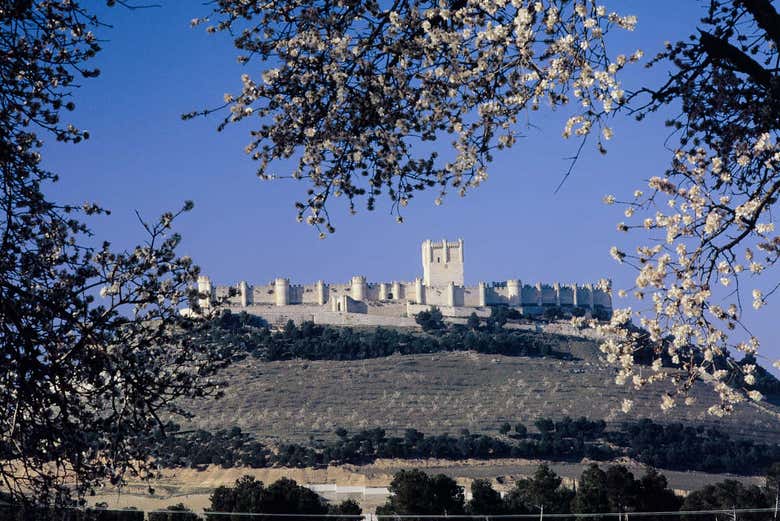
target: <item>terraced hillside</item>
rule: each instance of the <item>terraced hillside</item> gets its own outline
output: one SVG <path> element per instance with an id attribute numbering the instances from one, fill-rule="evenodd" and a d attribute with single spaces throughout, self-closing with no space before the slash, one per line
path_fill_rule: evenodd
<path id="1" fill-rule="evenodd" d="M 474 432 L 495 431 L 502 422 L 523 422 L 532 430 L 533 421 L 540 417 L 585 416 L 591 419 L 604 419 L 609 424 L 646 417 L 659 421 L 714 426 L 733 436 L 760 441 L 780 442 L 780 409 L 771 405 L 744 404 L 730 417 L 720 419 L 707 415 L 706 410 L 716 397 L 707 383 L 698 383 L 693 392 L 698 402 L 692 407 L 679 406 L 665 413 L 659 408 L 659 387 L 638 392 L 613 384 L 614 371 L 599 360 L 595 341 L 561 336 L 559 350 L 573 354 L 578 359 L 529 358 L 467 352 L 403 355 L 352 361 L 307 361 L 299 360 L 267 362 L 250 357 L 230 367 L 224 375 L 230 385 L 220 401 L 191 404 L 196 416 L 187 427 L 215 430 L 238 426 L 260 438 L 284 441 L 303 441 L 311 438 L 331 439 L 337 426 L 352 430 L 381 426 L 391 433 L 413 428 L 429 433 L 456 433 L 465 428 Z M 636 402 L 630 417 L 618 411 L 621 400 L 629 396 Z"/>

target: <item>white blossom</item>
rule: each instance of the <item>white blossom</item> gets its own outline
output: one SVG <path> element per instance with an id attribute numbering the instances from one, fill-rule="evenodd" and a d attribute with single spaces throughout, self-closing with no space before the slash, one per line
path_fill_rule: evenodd
<path id="1" fill-rule="evenodd" d="M 605 113 L 619 108 L 626 100 L 617 74 L 642 52 L 609 60 L 604 37 L 616 27 L 631 30 L 638 20 L 633 16 L 609 12 L 592 0 L 573 3 L 469 0 L 467 9 L 451 9 L 447 4 L 397 4 L 390 10 L 375 9 L 370 3 L 303 6 L 297 1 L 257 5 L 239 0 L 228 0 L 215 6 L 213 31 L 231 32 L 248 72 L 241 77 L 241 92 L 224 98 L 231 108 L 225 124 L 237 122 L 253 113 L 262 123 L 251 131 L 251 143 L 245 148 L 258 165 L 258 177 L 269 180 L 272 164 L 296 158 L 290 177 L 311 183 L 309 196 L 297 206 L 300 213 L 313 212 L 312 226 L 330 229 L 327 201 L 337 192 L 350 200 L 350 211 L 355 211 L 354 200 L 365 195 L 371 208 L 379 190 L 393 199 L 393 211 L 398 213 L 420 179 L 450 186 L 461 196 L 487 179 L 487 165 L 494 150 L 514 147 L 519 113 L 545 106 L 567 110 L 564 137 L 586 137 L 597 127 L 608 141 L 614 131 L 605 124 Z M 438 155 L 417 147 L 409 136 L 436 136 L 443 127 L 452 134 L 453 154 Z M 237 28 L 241 20 L 261 18 L 260 29 L 249 38 Z M 374 172 L 365 179 L 352 174 L 366 165 Z M 251 65 L 258 65 L 261 81 L 254 81 Z M 500 94 L 494 93 L 494 85 L 501 85 Z M 571 94 L 578 102 L 569 104 Z"/>
<path id="2" fill-rule="evenodd" d="M 765 201 L 770 195 L 759 190 L 748 199 L 723 180 L 734 165 L 745 167 L 753 163 L 754 156 L 774 156 L 777 146 L 771 135 L 760 135 L 752 146 L 749 142 L 734 143 L 732 155 L 712 153 L 700 147 L 687 151 L 677 150 L 674 157 L 675 168 L 686 173 L 686 183 L 677 184 L 678 178 L 655 176 L 647 182 L 652 191 L 648 196 L 636 190 L 632 203 L 626 203 L 624 214 L 628 219 L 643 211 L 654 211 L 653 217 L 640 216 L 642 227 L 620 222 L 617 230 L 625 232 L 638 229 L 659 234 L 650 244 L 637 246 L 635 260 L 637 267 L 635 297 L 642 298 L 647 289 L 652 288 L 652 314 L 616 311 L 616 320 L 597 326 L 603 334 L 622 339 L 604 343 L 607 360 L 618 367 L 618 381 L 643 386 L 651 380 L 642 376 L 623 353 L 641 338 L 622 326 L 636 319 L 650 336 L 671 358 L 672 365 L 693 375 L 710 375 L 722 402 L 708 410 L 713 415 L 724 415 L 731 412 L 735 404 L 747 399 L 761 400 L 760 393 L 730 386 L 730 372 L 724 369 L 712 370 L 715 359 L 724 355 L 732 348 L 753 355 L 758 351 L 758 339 L 730 343 L 730 332 L 741 319 L 736 293 L 726 294 L 727 303 L 722 304 L 712 301 L 713 289 L 711 281 L 727 288 L 734 287 L 745 272 L 757 277 L 762 276 L 780 257 L 780 237 L 773 236 L 775 226 Z M 755 288 L 751 293 L 753 309 L 760 310 L 767 304 L 767 297 L 761 289 Z M 742 368 L 744 384 L 750 386 L 756 383 L 755 366 L 746 363 Z M 739 235 L 754 238 L 739 249 L 727 249 L 722 246 Z M 676 393 L 662 395 L 661 408 L 668 410 L 677 404 Z M 614 245 L 609 253 L 618 262 L 626 262 L 626 255 Z M 659 356 L 651 365 L 654 374 L 664 374 Z M 657 206 L 656 197 L 658 193 L 667 194 L 666 209 Z M 775 167 L 762 164 L 769 176 Z M 697 362 L 692 362 L 691 353 L 697 353 Z M 616 196 L 610 196 L 610 203 L 617 203 Z M 713 279 L 702 278 L 701 273 L 709 274 Z M 663 346 L 664 338 L 672 340 Z M 684 395 L 686 390 L 674 389 Z"/>

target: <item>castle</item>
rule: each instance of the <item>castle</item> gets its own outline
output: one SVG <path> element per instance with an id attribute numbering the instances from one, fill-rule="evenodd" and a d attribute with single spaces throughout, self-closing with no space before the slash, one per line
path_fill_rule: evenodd
<path id="1" fill-rule="evenodd" d="M 483 317 L 490 315 L 490 306 L 503 305 L 517 309 L 521 314 L 529 316 L 542 314 L 546 309 L 557 308 L 564 314 L 571 314 L 578 310 L 582 313 L 611 312 L 612 304 L 610 293 L 592 284 L 523 284 L 518 278 L 489 284 L 481 282 L 474 286 L 464 286 L 464 240 L 435 242 L 427 240 L 422 243 L 421 254 L 424 275 L 410 282 L 388 282 L 370 283 L 362 276 L 354 276 L 349 283 L 330 284 L 321 280 L 309 285 L 291 284 L 289 279 L 279 278 L 265 285 L 251 285 L 244 281 L 235 286 L 213 286 L 209 277 L 201 276 L 198 281 L 201 308 L 207 309 L 217 300 L 223 300 L 228 309 L 247 312 L 262 317 L 270 322 L 302 321 L 340 325 L 415 325 L 414 315 L 435 305 L 451 321 L 461 321 L 473 313 Z"/>

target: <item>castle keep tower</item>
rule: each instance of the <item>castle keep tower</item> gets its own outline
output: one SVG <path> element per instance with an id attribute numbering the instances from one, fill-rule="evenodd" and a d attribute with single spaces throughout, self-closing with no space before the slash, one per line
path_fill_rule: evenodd
<path id="1" fill-rule="evenodd" d="M 445 287 L 452 283 L 457 286 L 464 286 L 464 263 L 463 240 L 459 238 L 458 242 L 448 242 L 444 240 L 440 243 L 435 243 L 427 239 L 422 245 L 422 259 L 424 278 L 424 285 L 430 287 Z"/>

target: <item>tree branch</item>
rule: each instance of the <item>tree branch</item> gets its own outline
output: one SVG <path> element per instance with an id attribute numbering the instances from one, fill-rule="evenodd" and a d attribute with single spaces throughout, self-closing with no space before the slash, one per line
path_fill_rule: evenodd
<path id="1" fill-rule="evenodd" d="M 772 90 L 772 74 L 761 66 L 760 64 L 730 43 L 707 32 L 700 30 L 700 42 L 703 48 L 709 57 L 715 61 L 725 61 L 729 63 L 739 71 L 750 76 L 751 79 L 768 90 Z"/>
<path id="2" fill-rule="evenodd" d="M 776 47 L 780 48 L 780 16 L 775 9 L 769 0 L 738 0 L 738 4 L 741 4 L 754 18 L 758 26 L 766 32 L 774 42 Z"/>

